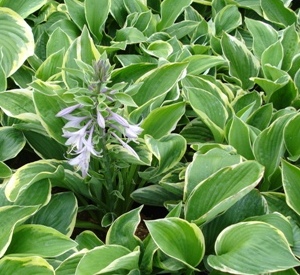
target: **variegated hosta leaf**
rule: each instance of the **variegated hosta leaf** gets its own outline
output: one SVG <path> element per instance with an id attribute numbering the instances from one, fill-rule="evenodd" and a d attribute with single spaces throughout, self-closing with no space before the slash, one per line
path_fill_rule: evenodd
<path id="1" fill-rule="evenodd" d="M 29 56 L 33 55 L 34 51 L 34 39 L 32 31 L 29 25 L 24 21 L 22 17 L 11 9 L 7 8 L 0 7 L 0 51 L 2 51 L 3 55 L 1 64 L 7 77 L 13 74 L 24 62 Z"/>
<path id="2" fill-rule="evenodd" d="M 228 227 L 220 233 L 216 241 L 215 247 L 216 255 L 210 255 L 208 258 L 208 264 L 215 269 L 225 272 L 236 274 L 261 274 L 285 270 L 300 265 L 300 263 L 293 254 L 285 237 L 281 231 L 272 225 L 262 222 L 251 221 L 253 222 L 242 222 Z"/>

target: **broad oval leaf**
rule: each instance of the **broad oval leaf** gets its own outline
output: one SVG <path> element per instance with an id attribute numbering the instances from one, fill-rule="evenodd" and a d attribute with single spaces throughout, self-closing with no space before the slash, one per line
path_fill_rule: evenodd
<path id="1" fill-rule="evenodd" d="M 182 219 L 175 217 L 169 217 L 167 218 L 154 220 L 152 221 L 145 221 L 147 227 L 152 238 L 160 250 L 170 257 L 175 259 L 183 263 L 189 267 L 193 269 L 200 263 L 203 258 L 205 251 L 205 247 L 204 238 L 202 233 L 199 227 L 194 224 Z"/>
<path id="2" fill-rule="evenodd" d="M 13 74 L 24 62 L 28 57 L 34 55 L 34 39 L 32 31 L 30 27 L 19 14 L 8 8 L 0 7 L 0 48 L 3 54 L 3 56 L 1 64 L 7 77 Z"/>
<path id="3" fill-rule="evenodd" d="M 235 274 L 260 274 L 284 270 L 300 265 L 300 263 L 293 254 L 286 239 L 281 231 L 274 227 L 264 222 L 242 222 L 228 227 L 219 234 L 215 246 L 216 255 L 208 255 L 208 264 L 212 267 L 218 270 Z"/>
<path id="4" fill-rule="evenodd" d="M 12 127 L 1 127 L 0 130 L 0 161 L 4 161 L 16 157 L 21 150 L 22 150 L 26 143 L 25 137 L 24 136 L 22 132 Z"/>
<path id="5" fill-rule="evenodd" d="M 104 245 L 104 244 L 97 236 L 94 232 L 89 230 L 85 230 L 78 235 L 76 236 L 75 240 L 78 244 L 77 249 L 78 247 L 78 250 L 88 249 L 90 250 L 98 246 Z"/>
<path id="6" fill-rule="evenodd" d="M 246 162 L 228 167 L 223 168 L 211 176 L 199 183 L 193 190 L 187 199 L 184 211 L 185 213 L 185 217 L 188 221 L 192 221 L 198 224 L 202 224 L 211 220 L 234 205 L 237 201 L 251 191 L 259 182 L 263 176 L 263 167 L 258 163 L 254 161 L 246 161 Z"/>
<path id="7" fill-rule="evenodd" d="M 4 256 L 0 261 L 0 267 L 1 273 L 6 274 L 22 275 L 33 274 L 51 275 L 55 275 L 54 269 L 53 268 L 46 260 L 41 257 L 37 256 L 24 256 L 20 257 L 16 256 Z"/>
<path id="8" fill-rule="evenodd" d="M 77 243 L 69 238 L 63 234 L 52 228 L 41 225 L 31 224 L 26 224 L 17 227 L 14 232 L 10 245 L 7 251 L 7 254 L 22 254 L 35 256 L 48 257 L 56 257 L 60 255 L 77 246 Z"/>

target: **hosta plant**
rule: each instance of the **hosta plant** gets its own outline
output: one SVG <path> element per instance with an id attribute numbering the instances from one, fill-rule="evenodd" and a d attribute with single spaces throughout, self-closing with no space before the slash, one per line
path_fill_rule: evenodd
<path id="1" fill-rule="evenodd" d="M 300 206 L 298 198 L 300 175 L 299 55 L 299 11 L 296 1 L 280 0 L 183 0 L 179 1 L 169 0 L 81 0 L 43 1 L 0 1 L 0 106 L 1 110 L 0 145 L 0 273 L 7 274 L 248 274 L 298 274 L 300 263 Z"/>

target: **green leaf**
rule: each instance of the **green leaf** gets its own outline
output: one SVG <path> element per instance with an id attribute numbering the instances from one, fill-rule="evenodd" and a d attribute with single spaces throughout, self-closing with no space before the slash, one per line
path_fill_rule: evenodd
<path id="1" fill-rule="evenodd" d="M 8 199 L 14 202 L 20 194 L 27 188 L 32 184 L 40 180 L 47 178 L 55 178 L 59 179 L 59 178 L 63 177 L 63 167 L 59 166 L 60 162 L 52 160 L 41 160 L 29 163 L 24 165 L 16 171 L 7 183 L 5 193 Z"/>
<path id="2" fill-rule="evenodd" d="M 1 0 L 0 2 L 0 6 L 3 7 L 9 8 L 17 13 L 23 18 L 25 18 L 32 14 L 38 10 L 44 5 L 46 4 L 47 0 L 34 0 L 29 2 L 25 0 L 14 1 L 6 0 Z"/>
<path id="3" fill-rule="evenodd" d="M 56 75 L 60 76 L 61 72 L 61 69 L 63 61 L 64 53 L 64 49 L 62 49 L 50 55 L 41 65 L 36 72 L 36 77 L 44 81 L 46 81 L 49 79 L 57 77 Z"/>
<path id="4" fill-rule="evenodd" d="M 185 180 L 184 195 L 185 199 L 188 198 L 193 189 L 201 182 L 206 179 L 219 170 L 225 167 L 240 163 L 242 162 L 241 156 L 237 155 L 232 155 L 224 150 L 217 148 L 210 150 L 205 154 L 201 154 L 200 152 L 196 152 L 193 157 L 192 162 L 188 166 L 186 170 L 185 176 Z"/>
<path id="5" fill-rule="evenodd" d="M 58 28 L 52 32 L 47 43 L 46 48 L 46 56 L 48 57 L 53 54 L 62 50 L 66 51 L 69 47 L 71 43 L 71 38 L 60 28 Z"/>
<path id="6" fill-rule="evenodd" d="M 158 40 L 151 43 L 144 51 L 150 55 L 152 55 L 159 58 L 163 58 L 167 59 L 167 58 L 173 51 L 173 49 L 171 45 L 167 42 Z"/>
<path id="7" fill-rule="evenodd" d="M 77 235 L 75 239 L 75 240 L 78 244 L 78 250 L 87 249 L 91 250 L 92 249 L 98 246 L 104 245 L 104 244 L 97 236 L 94 232 L 87 230 L 86 230 Z"/>
<path id="8" fill-rule="evenodd" d="M 37 206 L 41 207 L 49 203 L 49 202 L 51 198 L 51 184 L 49 179 L 45 178 L 38 181 L 29 186 L 29 187 L 22 192 L 14 202 L 14 205 L 35 206 Z"/>
<path id="9" fill-rule="evenodd" d="M 150 99 L 162 95 L 167 92 L 173 87 L 175 83 L 177 83 L 182 76 L 187 65 L 186 63 L 170 63 L 172 64 L 167 64 L 160 67 L 151 71 L 147 74 L 138 79 L 137 83 L 143 83 L 137 95 L 132 97 L 139 106 L 147 102 Z"/>
<path id="10" fill-rule="evenodd" d="M 138 43 L 145 42 L 147 39 L 141 31 L 134 27 L 127 27 L 116 31 L 116 36 L 115 40 L 118 41 L 126 41 L 126 44 L 134 44 Z"/>
<path id="11" fill-rule="evenodd" d="M 11 205 L 13 206 L 6 206 L 0 207 L 0 229 L 1 227 L 0 236 L 0 257 L 2 257 L 5 253 L 7 249 L 11 242 L 13 232 L 17 224 L 22 222 L 29 218 L 29 217 L 37 211 L 38 207 L 39 206 L 15 206 Z"/>
<path id="12" fill-rule="evenodd" d="M 73 253 L 71 256 L 66 259 L 57 267 L 55 271 L 55 275 L 66 275 L 75 274 L 77 267 L 80 261 L 85 254 L 85 250 L 82 251 Z"/>
<path id="13" fill-rule="evenodd" d="M 282 64 L 283 56 L 283 47 L 281 42 L 279 41 L 277 41 L 264 50 L 264 51 L 261 56 L 261 61 L 263 70 L 265 69 L 265 65 L 269 64 L 277 68 L 281 68 Z M 265 75 L 267 72 L 268 71 L 264 71 Z"/>
<path id="14" fill-rule="evenodd" d="M 113 244 L 120 245 L 127 248 L 132 251 L 141 243 L 135 235 L 135 232 L 139 223 L 141 222 L 140 214 L 142 207 L 140 207 L 125 213 L 116 219 L 110 227 L 107 233 L 105 243 L 109 245 Z"/>
<path id="15" fill-rule="evenodd" d="M 202 224 L 211 220 L 221 213 L 228 209 L 241 198 L 251 191 L 259 182 L 262 178 L 264 169 L 261 165 L 253 161 L 246 161 L 246 162 L 228 167 L 223 168 L 198 184 L 193 190 L 187 199 L 185 207 L 185 216 L 188 221 L 192 221 L 198 224 Z"/>
<path id="16" fill-rule="evenodd" d="M 37 256 L 24 256 L 20 257 L 14 256 L 4 256 L 0 261 L 0 268 L 1 272 L 5 274 L 24 275 L 34 274 L 51 275 L 55 275 L 54 269 L 53 268 L 46 260 L 41 257 Z"/>
<path id="17" fill-rule="evenodd" d="M 6 126 L 8 127 L 1 127 L 0 130 L 0 161 L 4 161 L 16 157 L 20 151 L 24 148 L 26 141 L 24 136 L 22 132 L 12 127 Z"/>
<path id="18" fill-rule="evenodd" d="M 83 86 L 84 72 L 82 72 L 82 76 L 80 78 L 73 75 L 67 71 L 67 69 L 71 69 L 78 70 L 79 68 L 76 61 L 80 60 L 92 66 L 92 61 L 96 61 L 100 58 L 100 54 L 95 45 L 85 25 L 81 34 L 81 35 L 73 41 L 71 45 L 66 52 L 64 58 L 63 66 L 66 70 L 62 70 L 62 74 L 64 82 L 68 88 L 78 87 L 79 84 Z"/>
<path id="19" fill-rule="evenodd" d="M 31 217 L 30 223 L 35 224 L 39 224 L 51 227 L 55 229 L 65 235 L 70 237 L 73 231 L 75 225 L 78 207 L 76 198 L 73 192 L 64 192 L 62 193 L 57 193 L 53 195 L 49 203 L 39 210 L 36 214 Z"/>
<path id="20" fill-rule="evenodd" d="M 290 155 L 291 156 L 289 158 L 293 161 L 297 161 L 300 157 L 300 148 L 298 142 L 296 142 L 300 140 L 300 127 L 299 129 L 300 121 L 300 115 L 298 114 L 287 123 L 284 129 L 284 140 L 285 146 Z"/>
<path id="21" fill-rule="evenodd" d="M 299 215 L 300 211 L 300 206 L 298 198 L 299 193 L 300 181 L 300 169 L 296 166 L 291 164 L 284 160 L 282 160 L 282 176 L 283 186 L 286 196 L 286 201 L 289 206 Z"/>
<path id="22" fill-rule="evenodd" d="M 7 178 L 11 176 L 12 172 L 9 166 L 4 163 L 5 162 L 0 161 L 0 178 Z"/>
<path id="23" fill-rule="evenodd" d="M 75 23 L 81 31 L 83 29 L 84 25 L 88 24 L 86 23 L 85 12 L 84 3 L 78 0 L 65 0 L 64 2 L 66 5 L 67 10 L 71 18 Z"/>
<path id="24" fill-rule="evenodd" d="M 62 135 L 62 129 L 65 124 L 64 120 L 55 116 L 61 109 L 60 105 L 57 102 L 61 101 L 58 96 L 51 96 L 43 94 L 38 92 L 34 92 L 33 97 L 34 102 L 37 114 L 39 115 L 41 123 L 49 135 L 53 138 L 58 142 L 62 144 L 65 144 L 65 139 Z"/>
<path id="25" fill-rule="evenodd" d="M 198 75 L 202 73 L 211 68 L 215 67 L 219 65 L 224 65 L 226 62 L 224 58 L 220 56 L 206 55 L 193 55 L 183 59 L 183 62 L 188 62 L 187 72 L 191 75 Z"/>
<path id="26" fill-rule="evenodd" d="M 287 115 L 280 117 L 271 124 L 270 126 L 260 133 L 254 142 L 253 147 L 253 152 L 256 160 L 260 163 L 265 166 L 265 176 L 268 177 L 272 175 L 275 171 L 279 165 L 281 157 L 283 156 L 285 150 L 284 145 L 283 134 L 283 130 L 287 122 L 292 118 L 293 114 L 291 115 Z"/>
<path id="27" fill-rule="evenodd" d="M 284 57 L 283 55 L 282 68 L 283 70 L 287 71 L 290 69 L 295 56 L 299 53 L 299 36 L 297 31 L 296 30 L 295 25 L 291 25 L 286 28 L 283 32 L 282 39 L 281 37 L 281 42 L 283 47 Z"/>
<path id="28" fill-rule="evenodd" d="M 255 111 L 247 120 L 247 124 L 257 128 L 258 129 L 262 131 L 263 130 L 268 127 L 272 117 L 273 109 L 272 104 L 265 104 Z"/>
<path id="29" fill-rule="evenodd" d="M 159 164 L 155 171 L 155 176 L 165 172 L 169 170 L 173 167 L 180 161 L 184 154 L 186 150 L 186 143 L 185 139 L 181 136 L 177 134 L 171 134 L 158 139 L 156 139 L 148 135 L 145 135 L 145 142 L 149 149 L 152 153 L 158 160 Z"/>
<path id="30" fill-rule="evenodd" d="M 236 5 L 226 5 L 224 8 L 217 13 L 214 19 L 216 35 L 220 37 L 223 31 L 229 33 L 238 27 L 242 22 L 242 17 Z"/>
<path id="31" fill-rule="evenodd" d="M 157 30 L 159 31 L 171 26 L 175 21 L 179 15 L 183 12 L 184 9 L 190 5 L 193 1 L 191 0 L 176 0 L 176 2 L 173 1 L 175 0 L 166 0 L 162 2 L 161 7 L 161 20 L 158 24 L 157 26 Z"/>
<path id="32" fill-rule="evenodd" d="M 229 62 L 229 71 L 230 75 L 237 78 L 241 81 L 243 89 L 248 89 L 252 88 L 254 84 L 252 80 L 249 79 L 252 77 L 256 77 L 259 72 L 259 63 L 258 61 L 247 48 L 246 45 L 233 36 L 224 33 L 221 40 L 222 49 L 225 56 Z"/>
<path id="33" fill-rule="evenodd" d="M 267 223 L 275 227 L 281 231 L 284 235 L 290 246 L 293 246 L 294 242 L 293 231 L 292 226 L 289 221 L 288 218 L 281 214 L 277 212 L 273 213 L 265 214 L 263 215 L 250 217 L 244 220 L 245 221 L 259 221 Z"/>
<path id="34" fill-rule="evenodd" d="M 131 251 L 124 247 L 119 245 L 103 245 L 93 249 L 86 253 L 80 261 L 76 270 L 75 275 L 88 275 L 99 274 L 109 272 L 115 272 L 123 269 L 127 271 L 138 268 L 139 254 L 141 253 L 138 251 Z"/>
<path id="35" fill-rule="evenodd" d="M 158 248 L 170 257 L 175 259 L 181 262 L 189 267 L 194 270 L 203 258 L 205 251 L 204 237 L 200 229 L 194 224 L 182 219 L 174 217 L 168 217 L 170 218 L 159 219 L 151 221 L 145 221 L 145 222 L 150 234 Z"/>
<path id="36" fill-rule="evenodd" d="M 157 139 L 169 134 L 176 128 L 178 122 L 183 115 L 185 111 L 185 104 L 186 103 L 182 102 L 177 103 L 161 107 L 158 108 L 152 111 L 143 121 L 141 125 L 143 129 L 142 135 L 150 134 L 153 137 Z"/>
<path id="37" fill-rule="evenodd" d="M 217 256 L 211 254 L 208 258 L 208 264 L 215 269 L 236 274 L 260 274 L 278 271 L 298 266 L 300 263 L 294 256 L 291 251 L 288 242 L 280 230 L 264 222 L 242 222 L 228 227 L 223 231 L 219 235 L 216 242 L 215 248 Z"/>
<path id="38" fill-rule="evenodd" d="M 97 41 L 101 41 L 102 37 L 102 32 L 103 28 L 108 16 L 111 4 L 111 0 L 85 0 L 84 3 L 85 11 L 85 15 L 88 26 L 93 35 L 99 40 Z M 101 9 L 94 8 L 101 5 Z"/>
<path id="39" fill-rule="evenodd" d="M 285 7 L 283 1 L 281 0 L 263 0 L 265 1 L 260 1 L 261 3 L 261 7 L 263 11 L 263 17 L 270 21 L 275 23 L 281 26 L 289 26 L 297 23 L 297 15 L 292 10 Z"/>
<path id="40" fill-rule="evenodd" d="M 21 16 L 12 10 L 8 8 L 0 7 L 0 23 L 1 27 L 0 34 L 0 48 L 3 54 L 3 57 L 1 61 L 1 66 L 2 66 L 7 77 L 13 74 L 24 62 L 28 57 L 34 54 L 34 39 L 32 31 L 29 25 L 25 22 Z"/>
<path id="41" fill-rule="evenodd" d="M 14 232 L 11 243 L 6 253 L 9 254 L 21 254 L 38 256 L 45 257 L 56 257 L 62 254 L 75 247 L 76 247 L 77 243 L 56 230 L 52 228 L 41 225 L 31 224 L 26 224 L 17 227 Z"/>
<path id="42" fill-rule="evenodd" d="M 253 38 L 253 50 L 256 56 L 260 58 L 263 52 L 269 47 L 274 44 L 278 41 L 278 34 L 274 28 L 270 25 L 261 21 L 248 18 L 246 18 L 245 21 L 246 25 L 250 32 Z"/>
<path id="43" fill-rule="evenodd" d="M 32 99 L 32 92 L 28 89 L 19 89 L 17 90 L 11 90 L 3 92 L 0 93 L 0 106 L 6 115 L 23 120 L 36 121 L 38 121 L 38 117 L 35 113 L 35 111 Z"/>
<path id="44" fill-rule="evenodd" d="M 213 134 L 216 142 L 222 142 L 224 134 L 223 131 L 228 115 L 227 111 L 222 102 L 214 95 L 203 89 L 190 87 L 183 87 L 186 91 L 189 101 L 193 109 L 199 116 L 204 123 L 209 127 Z"/>
<path id="45" fill-rule="evenodd" d="M 254 156 L 252 151 L 252 147 L 250 134 L 250 130 L 249 126 L 236 116 L 233 116 L 233 119 L 231 124 L 230 127 L 228 135 L 228 144 L 233 146 L 237 151 L 237 153 L 249 160 L 254 159 Z"/>

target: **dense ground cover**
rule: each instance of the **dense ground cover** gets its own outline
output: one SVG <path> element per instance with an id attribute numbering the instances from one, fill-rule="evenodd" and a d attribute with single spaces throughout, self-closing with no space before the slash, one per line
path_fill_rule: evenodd
<path id="1" fill-rule="evenodd" d="M 83 274 L 297 274 L 300 254 L 300 117 L 299 110 L 300 68 L 299 15 L 297 2 L 286 0 L 69 0 L 22 0 L 18 1 L 0 1 L 0 100 L 1 116 L 0 141 L 0 274 Z"/>

